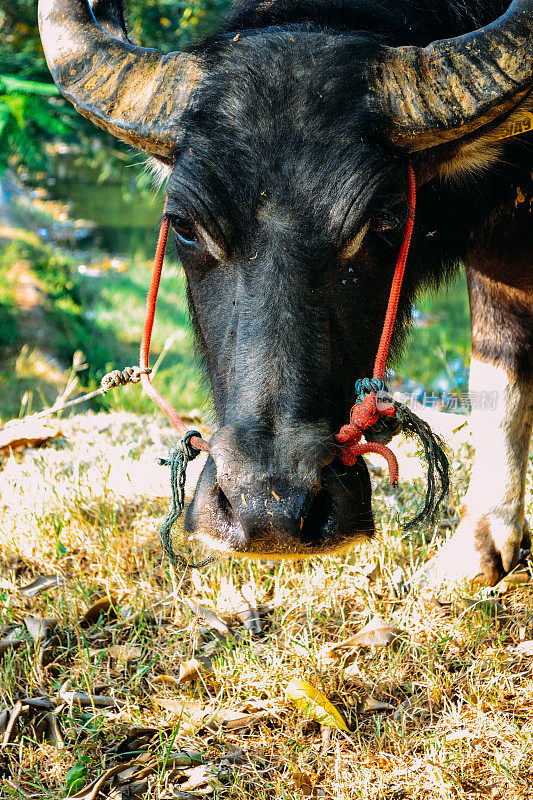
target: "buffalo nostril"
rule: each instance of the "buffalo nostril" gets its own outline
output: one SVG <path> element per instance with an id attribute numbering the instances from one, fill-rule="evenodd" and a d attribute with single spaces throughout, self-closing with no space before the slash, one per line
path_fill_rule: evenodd
<path id="1" fill-rule="evenodd" d="M 323 537 L 324 530 L 333 515 L 333 501 L 330 493 L 324 487 L 315 493 L 303 491 L 286 490 L 278 494 L 275 490 L 255 492 L 248 490 L 239 492 L 230 498 L 218 483 L 213 490 L 221 517 L 229 526 L 238 520 L 244 535 L 249 543 L 253 540 L 259 541 L 273 534 L 311 545 L 319 545 Z"/>
<path id="2" fill-rule="evenodd" d="M 214 487 L 214 491 L 216 495 L 218 500 L 218 504 L 220 509 L 226 518 L 231 517 L 232 513 L 232 506 L 230 501 L 227 496 L 218 484 Z"/>
<path id="3" fill-rule="evenodd" d="M 330 493 L 324 489 L 320 489 L 315 495 L 303 520 L 300 536 L 301 541 L 309 544 L 320 543 L 323 535 L 323 530 L 331 516 L 333 511 L 333 502 Z"/>

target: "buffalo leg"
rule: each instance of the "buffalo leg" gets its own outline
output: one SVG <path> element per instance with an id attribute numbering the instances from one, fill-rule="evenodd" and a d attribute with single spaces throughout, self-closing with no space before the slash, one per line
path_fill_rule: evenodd
<path id="1" fill-rule="evenodd" d="M 524 513 L 524 498 L 529 449 L 533 422 L 532 315 L 531 294 L 525 290 L 504 286 L 470 269 L 468 276 L 472 322 L 472 360 L 470 373 L 471 423 L 475 453 L 470 483 L 461 508 L 461 522 L 451 540 L 440 550 L 427 573 L 433 583 L 440 584 L 466 579 L 475 580 L 492 585 L 516 565 L 523 537 L 528 537 Z"/>

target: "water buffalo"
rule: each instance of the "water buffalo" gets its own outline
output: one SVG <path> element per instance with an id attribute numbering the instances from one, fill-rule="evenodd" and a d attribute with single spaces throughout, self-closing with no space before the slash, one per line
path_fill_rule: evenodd
<path id="1" fill-rule="evenodd" d="M 533 417 L 532 379 L 533 205 L 533 0 L 471 0 L 238 0 L 217 32 L 186 52 L 163 54 L 129 42 L 121 7 L 109 1 L 60 0 L 39 0 L 40 29 L 48 64 L 60 91 L 91 121 L 157 159 L 168 170 L 168 211 L 187 278 L 190 307 L 199 346 L 211 384 L 218 424 L 185 524 L 211 548 L 225 553 L 282 558 L 336 552 L 373 531 L 369 477 L 363 458 L 348 468 L 339 461 L 334 435 L 347 418 L 353 399 L 353 379 L 371 374 L 406 212 L 406 162 L 412 160 L 418 188 L 417 216 L 395 335 L 396 352 L 401 346 L 415 292 L 422 286 L 440 284 L 462 263 L 467 271 L 472 317 L 471 390 L 490 393 L 498 402 L 473 412 L 476 456 L 461 525 L 435 568 L 452 563 L 455 576 L 481 574 L 491 584 L 515 564 L 524 533 L 525 476 Z"/>

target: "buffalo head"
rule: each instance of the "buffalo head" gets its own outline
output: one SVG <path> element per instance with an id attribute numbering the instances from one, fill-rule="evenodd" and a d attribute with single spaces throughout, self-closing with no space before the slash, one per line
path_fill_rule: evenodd
<path id="1" fill-rule="evenodd" d="M 516 0 L 501 19 L 472 33 L 422 46 L 386 47 L 380 37 L 328 24 L 261 21 L 258 4 L 251 4 L 248 15 L 188 53 L 161 54 L 129 43 L 119 11 L 107 1 L 94 4 L 95 18 L 86 0 L 40 0 L 40 25 L 49 66 L 62 93 L 97 124 L 169 165 L 167 212 L 173 224 L 178 252 L 187 276 L 190 307 L 198 341 L 210 381 L 218 424 L 186 523 L 211 548 L 231 553 L 284 557 L 334 552 L 373 530 L 369 476 L 362 458 L 351 468 L 338 461 L 334 434 L 347 419 L 355 378 L 370 375 L 384 315 L 405 212 L 405 160 L 413 153 L 421 182 L 436 172 L 439 164 L 490 131 L 497 121 L 520 103 L 532 86 L 533 0 Z M 409 298 L 423 274 L 423 250 L 414 246 L 398 326 L 400 330 L 409 310 Z M 274 14 L 277 3 L 264 4 Z"/>

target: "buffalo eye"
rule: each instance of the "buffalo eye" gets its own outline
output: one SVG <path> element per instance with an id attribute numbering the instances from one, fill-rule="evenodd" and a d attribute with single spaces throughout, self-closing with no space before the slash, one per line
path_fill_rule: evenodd
<path id="1" fill-rule="evenodd" d="M 383 233 L 389 231 L 396 230 L 400 224 L 400 220 L 398 215 L 392 211 L 382 211 L 370 226 L 372 230 L 377 233 Z"/>
<path id="2" fill-rule="evenodd" d="M 194 246 L 198 248 L 199 244 L 198 236 L 193 225 L 186 218 L 172 218 L 171 216 L 170 220 L 174 231 L 178 240 L 182 245 L 190 247 Z"/>

